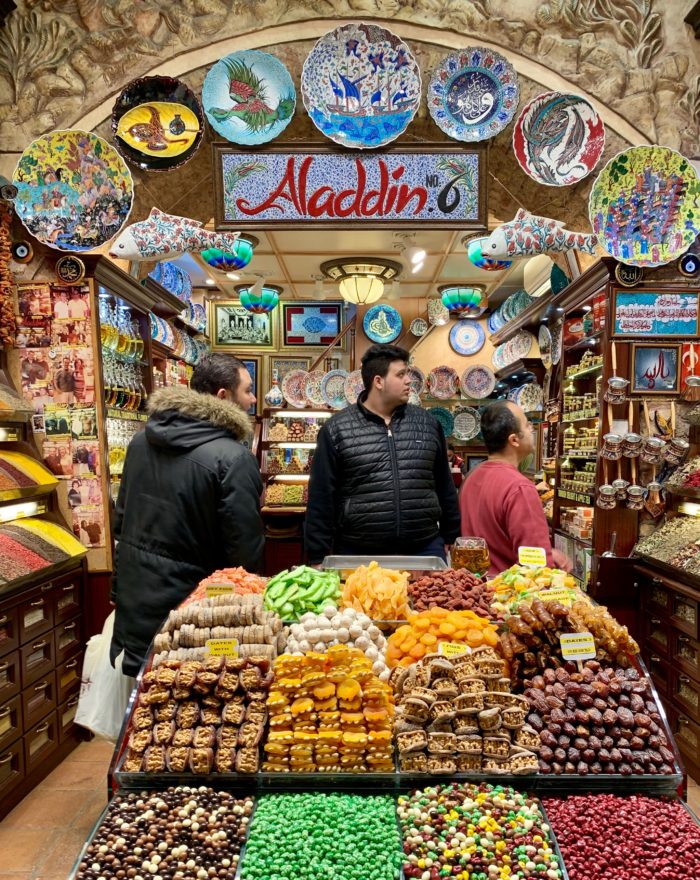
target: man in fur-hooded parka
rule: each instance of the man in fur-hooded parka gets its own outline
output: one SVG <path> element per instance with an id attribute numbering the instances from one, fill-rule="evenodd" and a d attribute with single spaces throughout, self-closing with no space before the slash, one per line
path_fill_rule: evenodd
<path id="1" fill-rule="evenodd" d="M 239 565 L 253 572 L 260 566 L 264 542 L 260 506 L 262 484 L 257 461 L 241 442 L 252 430 L 246 410 L 254 401 L 250 376 L 241 362 L 229 355 L 211 355 L 195 368 L 190 387 L 174 387 L 157 390 L 148 401 L 149 418 L 144 431 L 136 435 L 128 447 L 116 509 L 114 531 L 117 543 L 112 593 L 116 614 L 111 651 L 111 663 L 123 651 L 122 672 L 136 676 L 152 639 L 166 617 L 203 579 L 217 569 Z"/>

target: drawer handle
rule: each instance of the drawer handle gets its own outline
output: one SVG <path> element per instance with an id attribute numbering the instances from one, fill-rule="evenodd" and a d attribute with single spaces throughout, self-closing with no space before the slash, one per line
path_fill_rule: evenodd
<path id="1" fill-rule="evenodd" d="M 75 589 L 75 586 L 72 582 L 71 584 L 63 587 L 62 590 L 63 592 L 67 592 L 71 591 Z"/>
<path id="2" fill-rule="evenodd" d="M 68 632 L 69 631 L 75 629 L 77 623 L 73 622 L 64 626 L 64 632 Z"/>
<path id="3" fill-rule="evenodd" d="M 30 605 L 32 607 L 36 607 L 43 606 L 44 604 L 44 599 L 38 599 L 38 600 L 31 602 Z"/>
<path id="4" fill-rule="evenodd" d="M 43 585 L 40 588 L 42 592 L 47 592 L 53 589 L 54 584 L 51 582 L 48 583 Z"/>
<path id="5" fill-rule="evenodd" d="M 65 668 L 68 669 L 72 669 L 76 667 L 78 663 L 79 662 L 75 659 L 65 664 Z"/>
<path id="6" fill-rule="evenodd" d="M 657 663 L 661 662 L 661 658 L 656 655 L 651 655 L 650 658 L 651 663 Z"/>
<path id="7" fill-rule="evenodd" d="M 37 684 L 34 688 L 34 692 L 38 692 L 46 690 L 49 686 L 49 682 L 48 681 L 44 681 Z"/>
<path id="8" fill-rule="evenodd" d="M 0 718 L 4 718 L 8 716 L 12 710 L 10 709 L 12 708 L 8 707 L 0 711 Z"/>
<path id="9" fill-rule="evenodd" d="M 0 759 L 0 765 L 3 765 L 9 763 L 12 759 L 13 756 L 12 753 L 8 753 L 1 758 Z"/>
<path id="10" fill-rule="evenodd" d="M 679 724 L 685 725 L 689 724 L 689 719 L 683 716 L 679 716 L 678 720 Z"/>
<path id="11" fill-rule="evenodd" d="M 680 675 L 679 678 L 680 683 L 684 684 L 688 684 L 690 683 L 690 679 L 689 677 L 684 675 Z"/>
<path id="12" fill-rule="evenodd" d="M 4 672 L 8 670 L 9 668 L 9 661 L 5 661 L 7 662 L 0 663 L 0 672 Z"/>
<path id="13" fill-rule="evenodd" d="M 36 643 L 32 645 L 32 650 L 37 650 L 45 648 L 48 644 L 47 640 L 43 640 L 41 641 Z"/>
<path id="14" fill-rule="evenodd" d="M 688 636 L 680 635 L 679 634 L 678 639 L 678 640 L 680 644 L 685 644 L 689 643 L 690 639 Z"/>
<path id="15" fill-rule="evenodd" d="M 3 626 L 9 622 L 9 618 L 6 614 L 4 616 L 0 618 L 0 626 Z"/>
<path id="16" fill-rule="evenodd" d="M 49 722 L 47 721 L 40 725 L 35 729 L 34 733 L 39 735 L 45 733 L 49 728 Z"/>
<path id="17" fill-rule="evenodd" d="M 651 582 L 652 582 L 652 585 L 657 587 L 663 585 L 663 581 L 661 579 L 654 577 Z"/>
<path id="18" fill-rule="evenodd" d="M 661 624 L 661 620 L 658 618 L 651 618 L 651 623 L 656 626 Z"/>
<path id="19" fill-rule="evenodd" d="M 79 701 L 79 697 L 74 697 L 73 699 L 69 700 L 66 704 L 68 708 L 72 708 L 77 705 Z"/>

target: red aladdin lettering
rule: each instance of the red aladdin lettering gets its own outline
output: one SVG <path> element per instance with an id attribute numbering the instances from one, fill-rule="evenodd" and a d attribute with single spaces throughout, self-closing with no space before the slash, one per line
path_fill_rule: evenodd
<path id="1" fill-rule="evenodd" d="M 307 179 L 314 156 L 305 157 L 301 163 L 297 177 L 296 156 L 290 156 L 287 161 L 286 170 L 278 186 L 264 201 L 254 206 L 247 199 L 237 198 L 236 203 L 237 210 L 247 216 L 255 216 L 265 211 L 278 211 L 285 214 L 284 201 L 292 204 L 299 215 L 317 218 L 322 216 L 343 218 L 352 216 L 357 217 L 385 216 L 393 211 L 399 215 L 407 213 L 419 214 L 425 206 L 429 192 L 422 186 L 411 188 L 406 184 L 399 182 L 406 168 L 400 164 L 390 173 L 385 159 L 379 159 L 379 189 L 366 190 L 366 172 L 361 160 L 355 159 L 357 178 L 356 186 L 338 191 L 330 184 L 320 186 L 307 196 Z"/>

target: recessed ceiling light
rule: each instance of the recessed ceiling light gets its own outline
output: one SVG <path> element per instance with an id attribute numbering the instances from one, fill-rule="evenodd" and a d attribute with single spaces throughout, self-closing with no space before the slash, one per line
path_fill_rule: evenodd
<path id="1" fill-rule="evenodd" d="M 227 278 L 233 281 L 236 281 L 240 279 L 240 275 L 234 272 L 229 272 L 225 274 Z"/>
<path id="2" fill-rule="evenodd" d="M 214 286 L 215 285 L 215 281 L 214 280 L 210 278 L 206 278 L 205 281 L 206 284 L 210 286 Z"/>

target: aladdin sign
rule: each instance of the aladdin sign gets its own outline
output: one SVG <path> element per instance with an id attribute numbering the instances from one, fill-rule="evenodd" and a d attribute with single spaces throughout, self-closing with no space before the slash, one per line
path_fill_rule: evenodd
<path id="1" fill-rule="evenodd" d="M 238 152 L 221 143 L 215 146 L 216 230 L 233 230 L 258 227 L 281 228 L 291 224 L 356 225 L 371 228 L 385 225 L 472 229 L 486 229 L 485 151 L 480 147 L 450 148 L 428 148 L 424 153 L 409 149 L 393 152 L 353 154 L 289 149 L 278 152 Z"/>

